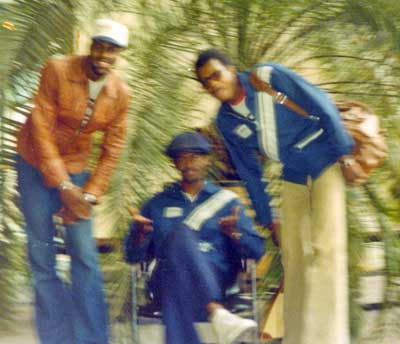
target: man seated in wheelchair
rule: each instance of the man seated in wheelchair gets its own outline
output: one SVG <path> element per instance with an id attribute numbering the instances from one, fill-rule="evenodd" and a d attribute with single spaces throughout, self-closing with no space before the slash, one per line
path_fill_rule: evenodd
<path id="1" fill-rule="evenodd" d="M 245 215 L 244 208 L 237 195 L 230 191 L 222 189 L 205 178 L 211 162 L 210 154 L 211 146 L 204 136 L 195 132 L 186 132 L 175 137 L 167 148 L 166 153 L 173 161 L 181 176 L 181 181 L 169 186 L 146 202 L 141 211 L 131 209 L 133 220 L 125 245 L 126 261 L 133 263 L 149 260 L 155 257 L 158 265 L 152 276 L 151 291 L 161 302 L 162 319 L 166 327 L 166 344 L 192 344 L 201 343 L 193 325 L 193 322 L 210 320 L 220 343 L 233 343 L 241 338 L 257 331 L 256 321 L 242 318 L 231 313 L 222 306 L 225 291 L 235 281 L 241 265 L 241 258 L 250 258 L 258 260 L 265 253 L 265 240 L 254 228 L 251 220 Z"/>

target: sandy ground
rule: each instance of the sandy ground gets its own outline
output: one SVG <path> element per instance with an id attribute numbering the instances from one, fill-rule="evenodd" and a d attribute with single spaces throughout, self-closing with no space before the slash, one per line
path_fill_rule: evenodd
<path id="1" fill-rule="evenodd" d="M 0 344 L 38 344 L 39 342 L 34 331 L 33 324 L 33 309 L 31 305 L 27 304 L 20 305 L 19 311 L 18 322 L 15 327 L 12 331 L 4 332 L 0 332 Z"/>
<path id="2" fill-rule="evenodd" d="M 33 319 L 33 312 L 32 299 L 28 292 L 24 292 L 19 303 L 17 320 L 13 329 L 6 332 L 0 330 L 0 344 L 39 344 L 34 328 Z M 391 333 L 384 339 L 373 339 L 371 335 L 372 329 L 378 330 L 378 333 L 385 329 L 376 329 L 375 324 L 382 315 L 390 319 L 389 323 L 394 324 L 400 319 L 400 307 L 395 307 L 382 314 L 378 311 L 364 311 L 362 315 L 361 328 L 361 337 L 368 338 L 366 341 L 357 341 L 353 340 L 351 344 L 400 344 L 400 327 L 395 333 Z M 112 326 L 112 336 L 114 344 L 132 344 L 132 338 L 129 323 L 114 323 Z M 375 295 L 376 290 L 381 290 L 379 281 L 375 283 L 374 280 L 370 279 L 361 284 L 368 284 L 367 292 L 368 290 L 366 299 L 360 301 L 378 301 L 378 296 Z"/>
<path id="3" fill-rule="evenodd" d="M 15 327 L 14 331 L 0 332 L 0 344 L 39 344 L 34 330 L 33 323 L 33 309 L 31 305 L 27 304 L 23 304 L 20 306 L 19 313 L 18 322 Z M 368 332 L 368 328 L 370 329 L 373 323 L 379 315 L 376 311 L 369 311 L 364 313 L 364 331 Z M 395 337 L 387 338 L 382 342 L 376 343 L 372 340 L 373 341 L 367 341 L 364 343 L 371 344 L 400 344 L 399 337 Z M 393 312 L 392 316 L 399 317 L 400 309 L 398 309 Z M 353 344 L 359 343 L 361 344 L 361 342 L 352 341 Z"/>

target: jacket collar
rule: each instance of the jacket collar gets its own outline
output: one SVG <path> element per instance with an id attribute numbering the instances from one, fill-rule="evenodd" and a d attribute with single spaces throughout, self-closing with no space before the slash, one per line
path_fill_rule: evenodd
<path id="1" fill-rule="evenodd" d="M 255 112 L 255 97 L 256 91 L 250 83 L 249 78 L 249 70 L 244 72 L 240 72 L 237 74 L 241 85 L 245 88 L 246 92 L 246 104 L 249 110 Z M 218 116 L 224 117 L 227 115 L 231 116 L 232 115 L 245 121 L 249 123 L 255 123 L 252 119 L 247 118 L 240 114 L 236 112 L 228 102 L 223 102 L 219 109 Z"/>
<path id="2" fill-rule="evenodd" d="M 67 69 L 67 78 L 72 82 L 84 84 L 88 84 L 88 78 L 85 72 L 84 64 L 88 56 L 72 56 L 71 61 L 70 68 Z M 112 98 L 117 98 L 117 94 L 118 84 L 119 80 L 112 71 L 107 76 L 106 82 L 103 87 L 107 95 Z"/>

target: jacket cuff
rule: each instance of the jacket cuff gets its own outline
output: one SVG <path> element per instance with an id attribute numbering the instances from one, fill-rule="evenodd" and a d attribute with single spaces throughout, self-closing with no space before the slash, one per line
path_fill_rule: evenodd
<path id="1" fill-rule="evenodd" d="M 83 193 L 91 194 L 92 195 L 99 201 L 99 198 L 102 196 L 104 192 L 98 187 L 93 183 L 88 182 L 83 188 Z"/>
<path id="2" fill-rule="evenodd" d="M 57 188 L 60 184 L 62 182 L 70 179 L 63 162 L 61 159 L 53 159 L 47 161 L 41 166 L 40 170 L 43 176 L 44 180 L 44 184 L 49 187 Z"/>
<path id="3" fill-rule="evenodd" d="M 345 155 L 353 154 L 352 153 L 354 148 L 354 144 L 352 142 L 352 144 L 336 146 L 336 150 L 338 157 Z"/>

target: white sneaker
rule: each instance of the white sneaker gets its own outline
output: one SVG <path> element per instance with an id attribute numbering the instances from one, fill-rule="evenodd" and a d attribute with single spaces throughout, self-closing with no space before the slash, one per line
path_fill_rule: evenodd
<path id="1" fill-rule="evenodd" d="M 241 340 L 242 339 L 257 335 L 257 324 L 254 320 L 242 318 L 234 314 L 223 308 L 217 308 L 214 312 L 210 318 L 213 327 L 218 339 L 218 344 L 231 344 Z"/>

